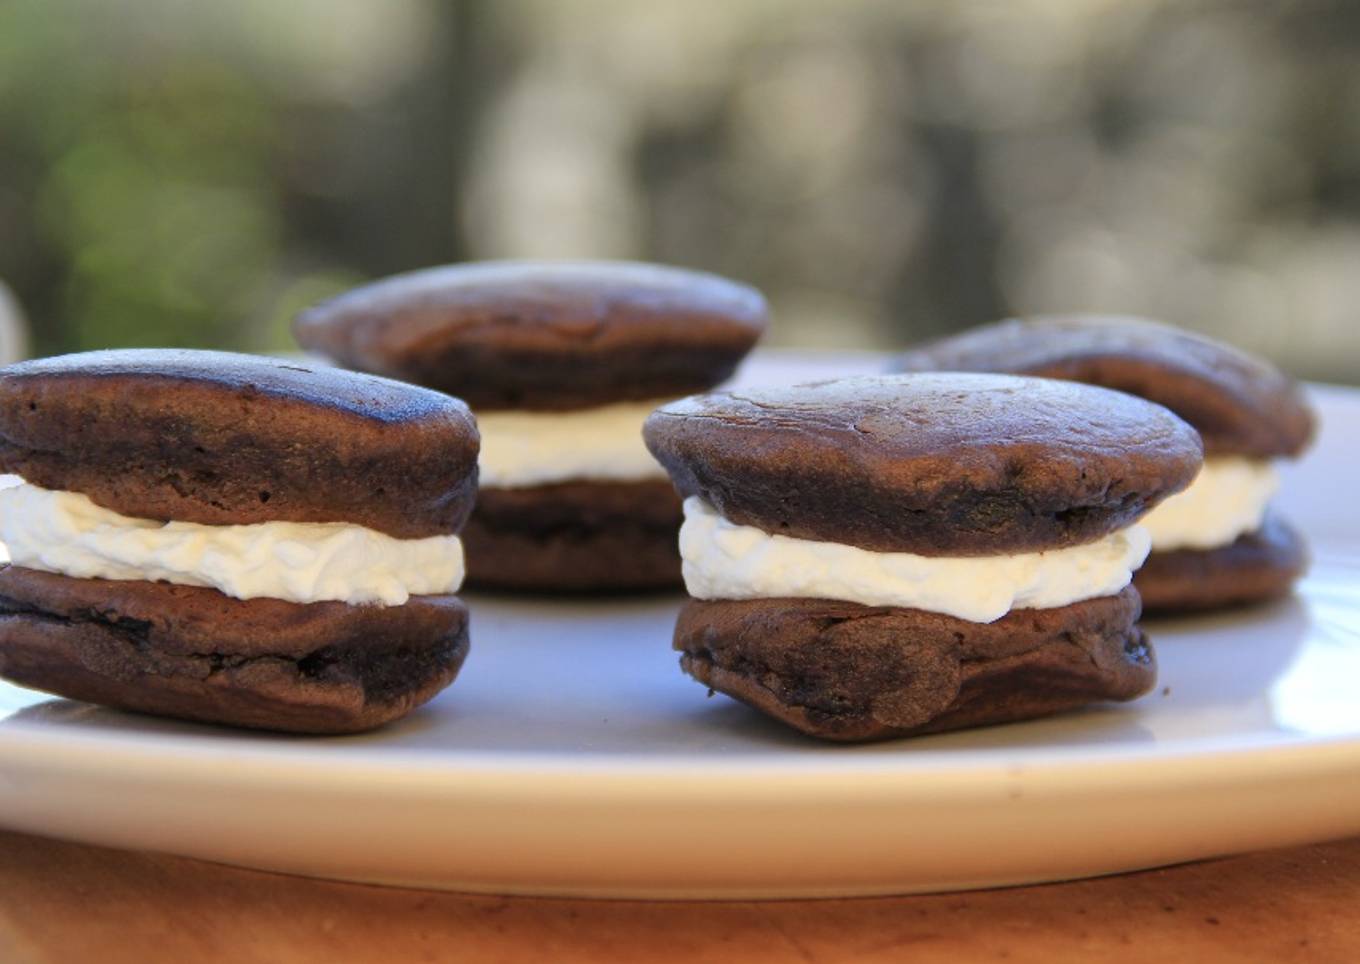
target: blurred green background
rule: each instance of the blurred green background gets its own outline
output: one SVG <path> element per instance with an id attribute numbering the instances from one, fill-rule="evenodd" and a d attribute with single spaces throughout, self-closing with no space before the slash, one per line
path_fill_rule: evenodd
<path id="1" fill-rule="evenodd" d="M 9 285 L 40 353 L 120 345 L 209 345 L 261 351 L 290 348 L 287 321 L 298 307 L 367 278 L 444 261 L 507 256 L 635 257 L 709 268 L 762 286 L 776 308 L 777 345 L 890 347 L 1012 313 L 1092 309 L 1148 314 L 1233 340 L 1306 377 L 1360 383 L 1360 4 L 1055 0 L 946 4 L 931 2 L 520 0 L 248 0 L 224 5 L 168 0 L 0 0 L 0 281 Z"/>

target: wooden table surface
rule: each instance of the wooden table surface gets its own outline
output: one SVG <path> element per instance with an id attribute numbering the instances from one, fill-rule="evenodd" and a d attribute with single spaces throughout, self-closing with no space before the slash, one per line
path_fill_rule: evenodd
<path id="1" fill-rule="evenodd" d="M 185 859 L 104 849 L 0 832 L 0 960 L 7 964 L 62 962 L 269 962 L 273 964 L 349 961 L 506 961 L 599 962 L 656 960 L 768 962 L 1007 960 L 1017 962 L 1081 959 L 1108 961 L 1360 961 L 1360 839 L 1266 853 L 1095 880 L 1006 890 L 898 898 L 827 901 L 703 903 L 613 902 L 486 897 L 381 888 L 303 879 L 218 866 Z"/>

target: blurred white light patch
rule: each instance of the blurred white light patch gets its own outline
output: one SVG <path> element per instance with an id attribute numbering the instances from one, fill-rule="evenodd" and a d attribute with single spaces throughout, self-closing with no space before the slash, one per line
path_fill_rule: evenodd
<path id="1" fill-rule="evenodd" d="M 27 357 L 28 343 L 27 323 L 20 306 L 10 290 L 4 283 L 0 281 L 0 365 L 9 364 Z"/>

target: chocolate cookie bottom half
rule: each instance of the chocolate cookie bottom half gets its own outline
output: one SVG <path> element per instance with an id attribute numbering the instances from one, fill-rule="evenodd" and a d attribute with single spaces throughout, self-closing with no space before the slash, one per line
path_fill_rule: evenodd
<path id="1" fill-rule="evenodd" d="M 474 513 L 462 534 L 468 569 L 468 585 L 484 588 L 556 592 L 627 591 L 670 588 L 681 586 L 681 565 L 676 538 L 683 517 L 680 501 L 668 481 L 618 482 L 581 481 L 518 489 L 482 489 Z"/>
<path id="2" fill-rule="evenodd" d="M 1303 538 L 1292 526 L 1277 515 L 1270 514 L 1258 531 L 1243 535 L 1227 546 L 1205 550 L 1185 549 L 1152 553 L 1133 579 L 1148 612 L 1159 614 L 1187 613 L 1262 602 L 1286 596 L 1307 567 L 1307 552 Z"/>
<path id="3" fill-rule="evenodd" d="M 468 613 L 454 596 L 416 596 L 404 605 L 386 608 L 325 602 L 303 605 L 272 599 L 237 600 L 210 589 L 148 582 L 78 579 L 8 565 L 0 570 L 0 677 L 57 695 L 123 709 L 238 726 L 304 733 L 348 733 L 370 729 L 407 714 L 453 681 L 468 651 Z"/>
<path id="4" fill-rule="evenodd" d="M 838 741 L 863 741 L 1030 719 L 1104 700 L 1131 700 L 1150 690 L 1156 679 L 1155 657 L 1149 641 L 1136 624 L 1141 608 L 1137 591 L 1128 587 L 1120 593 L 1052 609 L 1015 610 L 993 623 L 982 624 L 924 611 L 815 599 L 773 599 L 687 602 L 678 619 L 674 640 L 684 670 L 703 684 L 749 704 L 811 736 Z"/>

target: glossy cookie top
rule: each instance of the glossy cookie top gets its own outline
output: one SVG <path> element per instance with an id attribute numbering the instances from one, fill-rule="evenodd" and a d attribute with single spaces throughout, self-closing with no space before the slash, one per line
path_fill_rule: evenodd
<path id="1" fill-rule="evenodd" d="M 1235 454 L 1256 457 L 1296 456 L 1310 443 L 1314 430 L 1314 416 L 1296 383 L 1265 361 L 1223 343 L 1164 324 L 1136 318 L 1073 315 L 1002 321 L 921 346 L 898 357 L 892 366 L 899 371 L 984 371 L 1034 375 L 1090 383 L 1134 394 L 1168 407 L 1200 431 L 1209 454 Z"/>
<path id="2" fill-rule="evenodd" d="M 1087 543 L 1128 525 L 1163 498 L 1188 486 L 1201 466 L 1201 443 L 1194 430 L 1167 410 L 1133 396 L 1069 382 L 986 374 L 920 374 L 859 377 L 788 387 L 694 396 L 663 406 L 648 419 L 643 432 L 650 449 L 669 472 L 682 495 L 701 495 L 729 520 L 775 534 L 932 556 L 1009 554 Z"/>
<path id="3" fill-rule="evenodd" d="M 524 408 L 554 410 L 590 407 L 616 401 L 672 397 L 710 388 L 727 378 L 767 327 L 768 311 L 764 298 L 754 289 L 708 273 L 642 263 L 505 261 L 459 264 L 402 274 L 360 287 L 302 312 L 293 323 L 298 342 L 344 366 L 398 378 L 458 395 L 476 409 Z"/>
<path id="4" fill-rule="evenodd" d="M 457 532 L 470 512 L 475 492 L 479 435 L 465 404 L 439 393 L 370 376 L 289 361 L 229 353 L 151 349 L 84 353 L 26 362 L 0 369 L 0 468 L 45 488 L 82 492 L 102 506 L 132 517 L 223 525 L 279 521 L 355 523 L 405 539 Z"/>

